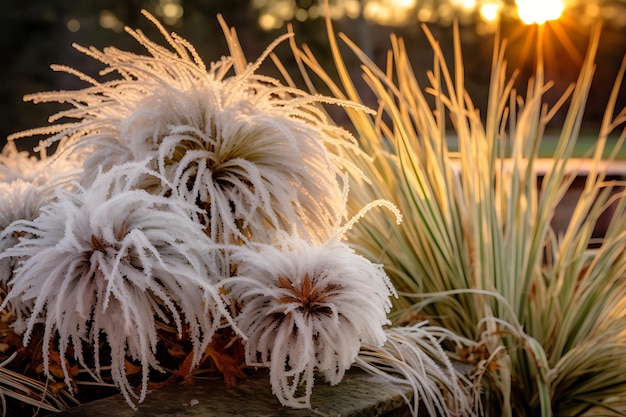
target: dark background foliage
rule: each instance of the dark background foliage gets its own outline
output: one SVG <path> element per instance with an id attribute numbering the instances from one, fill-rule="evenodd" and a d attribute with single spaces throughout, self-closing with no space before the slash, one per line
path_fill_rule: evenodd
<path id="1" fill-rule="evenodd" d="M 86 84 L 69 75 L 54 72 L 48 67 L 54 63 L 71 66 L 91 76 L 96 76 L 103 65 L 71 48 L 73 43 L 101 48 L 111 45 L 123 49 L 144 53 L 134 40 L 121 30 L 121 24 L 144 30 L 154 41 L 161 38 L 155 29 L 141 14 L 142 7 L 158 16 L 159 1 L 152 0 L 9 0 L 4 2 L 0 16 L 0 51 L 4 59 L 0 69 L 0 146 L 8 134 L 46 124 L 49 116 L 64 106 L 57 104 L 35 104 L 21 100 L 25 94 L 41 91 L 82 88 Z M 276 36 L 286 31 L 285 27 L 263 31 L 257 23 L 265 0 L 183 0 L 177 2 L 185 11 L 173 26 L 165 25 L 189 40 L 207 63 L 216 60 L 228 51 L 215 15 L 221 13 L 229 24 L 237 29 L 239 37 L 248 58 L 254 60 Z M 553 102 L 576 77 L 586 46 L 590 29 L 573 11 L 555 24 L 546 26 L 544 43 L 546 54 L 546 78 L 556 81 L 546 99 Z M 426 84 L 426 71 L 432 67 L 432 53 L 417 18 L 401 26 L 391 27 L 373 23 L 361 17 L 344 17 L 335 22 L 336 29 L 345 32 L 374 59 L 383 66 L 391 32 L 396 32 L 405 38 L 413 59 L 414 68 L 419 80 Z M 626 49 L 626 29 L 613 21 L 604 21 L 600 52 L 597 58 L 598 68 L 587 111 L 586 128 L 592 130 L 596 128 L 603 113 L 608 95 Z M 488 91 L 489 69 L 494 38 L 492 33 L 478 34 L 476 22 L 465 20 L 460 23 L 464 50 L 467 87 L 474 101 L 483 111 Z M 505 18 L 500 23 L 501 35 L 509 40 L 507 57 L 511 67 L 520 68 L 519 85 L 522 90 L 535 65 L 534 48 L 537 26 L 526 26 L 513 18 Z M 298 43 L 307 43 L 317 54 L 318 59 L 332 67 L 328 50 L 323 19 L 319 18 L 300 22 L 293 18 Z M 435 22 L 428 25 L 450 57 L 452 49 L 452 30 L 449 22 L 442 24 Z M 103 28 L 100 19 L 103 10 L 116 17 L 120 24 L 116 29 Z M 296 69 L 287 44 L 283 44 L 276 50 L 295 75 Z M 292 0 L 292 7 L 312 7 L 314 0 Z M 616 12 L 626 13 L 626 1 L 615 0 L 613 7 Z M 20 149 L 30 149 L 36 141 L 25 139 L 17 143 Z M 358 73 L 358 63 L 347 54 L 351 69 Z M 68 28 L 78 22 L 81 28 L 75 32 Z M 276 71 L 269 65 L 264 71 L 274 75 Z M 625 94 L 621 94 L 620 105 L 626 105 Z M 375 104 L 363 88 L 365 99 Z M 559 113 L 556 121 L 561 121 L 564 113 Z"/>

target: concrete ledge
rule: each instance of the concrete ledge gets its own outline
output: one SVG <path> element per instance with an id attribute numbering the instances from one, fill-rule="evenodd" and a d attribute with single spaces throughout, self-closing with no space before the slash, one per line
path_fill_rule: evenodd
<path id="1" fill-rule="evenodd" d="M 79 416 L 100 417 L 167 417 L 192 416 L 215 417 L 309 417 L 323 416 L 328 417 L 402 417 L 410 415 L 399 390 L 359 370 L 350 370 L 339 385 L 333 387 L 321 380 L 317 381 L 312 393 L 311 410 L 295 410 L 282 406 L 272 393 L 267 372 L 258 372 L 241 381 L 233 388 L 227 389 L 222 380 L 198 380 L 195 385 L 182 387 L 177 385 L 172 385 L 151 392 L 137 410 L 131 409 L 122 396 L 118 395 L 89 403 L 55 414 L 55 417 L 75 417 Z M 405 389 L 405 396 L 412 398 L 412 391 Z"/>
<path id="2" fill-rule="evenodd" d="M 568 175 L 574 174 L 580 177 L 587 177 L 592 170 L 593 164 L 589 158 L 576 158 L 572 157 L 567 159 L 564 168 L 565 173 Z M 602 173 L 610 177 L 618 177 L 622 178 L 626 177 L 626 160 L 615 160 L 611 161 L 605 160 L 599 160 L 597 167 L 597 172 Z M 552 170 L 554 162 L 553 158 L 535 158 L 533 162 L 533 168 L 537 176 L 542 177 Z M 458 169 L 461 164 L 459 152 L 451 152 L 450 157 L 450 162 L 452 166 Z M 510 172 L 513 168 L 514 159 L 509 158 L 505 158 L 499 161 L 502 161 L 504 170 Z M 518 161 L 524 169 L 528 162 L 527 160 Z"/>

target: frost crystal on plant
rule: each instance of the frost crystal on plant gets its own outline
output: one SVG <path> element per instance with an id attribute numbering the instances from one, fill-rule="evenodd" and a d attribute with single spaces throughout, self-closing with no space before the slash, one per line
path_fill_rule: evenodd
<path id="1" fill-rule="evenodd" d="M 200 224 L 192 221 L 190 213 L 194 207 L 175 197 L 164 198 L 133 187 L 150 175 L 141 163 L 120 165 L 99 176 L 90 188 L 78 187 L 78 191 L 57 190 L 57 200 L 43 207 L 38 217 L 31 221 L 16 221 L 4 233 L 25 233 L 19 242 L 0 256 L 17 258 L 19 266 L 9 284 L 9 292 L 2 307 L 13 301 L 31 302 L 33 306 L 24 339 L 27 344 L 37 322 L 44 322 L 44 363 L 47 368 L 50 345 L 58 332 L 60 358 L 65 372 L 65 355 L 71 343 L 79 361 L 85 366 L 82 343 L 91 343 L 95 350 L 96 369 L 93 377 L 101 378 L 98 348 L 101 335 L 105 335 L 111 350 L 111 372 L 113 380 L 129 402 L 134 394 L 125 374 L 125 359 L 127 355 L 141 362 L 143 379 L 140 401 L 146 396 L 149 368 L 161 369 L 155 356 L 157 341 L 157 321 L 172 322 L 182 336 L 183 326 L 193 344 L 196 364 L 226 313 L 215 283 L 221 278 L 219 265 L 210 257 L 217 254 L 214 245 L 207 238 Z M 66 373 L 66 382 L 69 387 L 69 377 Z"/>
<path id="2" fill-rule="evenodd" d="M 284 237 L 278 245 L 254 245 L 238 250 L 233 256 L 238 268 L 238 275 L 227 282 L 232 296 L 242 307 L 235 321 L 246 337 L 246 361 L 248 365 L 269 367 L 272 389 L 282 404 L 300 408 L 309 407 L 315 372 L 321 373 L 330 384 L 340 383 L 345 372 L 355 360 L 363 343 L 379 346 L 385 342 L 385 334 L 382 326 L 388 323 L 386 315 L 391 305 L 389 299 L 391 292 L 390 284 L 381 266 L 370 262 L 339 241 L 332 239 L 318 246 L 296 238 Z"/>

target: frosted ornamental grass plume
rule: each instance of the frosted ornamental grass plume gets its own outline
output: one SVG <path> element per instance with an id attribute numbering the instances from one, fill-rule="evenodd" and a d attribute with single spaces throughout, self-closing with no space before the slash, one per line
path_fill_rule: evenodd
<path id="1" fill-rule="evenodd" d="M 26 151 L 19 151 L 16 146 L 13 140 L 9 140 L 0 153 L 0 182 L 6 183 L 10 183 L 15 180 L 21 180 L 31 183 L 36 186 L 42 186 L 47 190 L 47 194 L 53 194 L 54 187 L 61 186 L 69 186 L 70 182 L 78 177 L 81 172 L 81 164 L 76 156 L 63 152 L 63 143 L 53 155 L 47 155 L 45 149 L 41 149 L 39 156 L 32 155 Z"/>
<path id="2" fill-rule="evenodd" d="M 44 199 L 42 195 L 41 188 L 21 179 L 16 179 L 10 182 L 0 182 L 0 254 L 18 243 L 19 234 L 6 229 L 16 220 L 31 220 L 35 218 Z M 7 284 L 12 278 L 17 265 L 17 260 L 13 258 L 0 258 L 0 287 L 2 294 L 6 294 Z M 17 332 L 22 327 L 23 319 L 28 316 L 31 305 L 18 300 L 7 305 L 7 310 L 13 314 L 16 319 L 15 323 Z"/>
<path id="3" fill-rule="evenodd" d="M 422 324 L 399 328 L 384 328 L 390 323 L 387 318 L 395 291 L 381 265 L 370 262 L 341 240 L 347 231 L 373 206 L 385 206 L 393 212 L 397 223 L 402 219 L 399 211 L 387 201 L 377 200 L 366 206 L 324 243 L 315 244 L 284 233 L 274 245 L 252 244 L 233 249 L 232 260 L 237 266 L 237 275 L 224 281 L 229 296 L 240 309 L 235 319 L 238 327 L 246 337 L 245 343 L 246 365 L 269 368 L 272 390 L 282 404 L 296 408 L 311 408 L 311 396 L 316 376 L 321 375 L 332 385 L 338 384 L 351 366 L 356 365 L 376 377 L 380 377 L 405 396 L 407 386 L 414 390 L 413 399 L 405 398 L 415 416 L 422 403 L 432 415 L 460 415 L 470 409 L 471 383 L 455 369 L 441 345 L 444 340 L 456 340 L 455 336 L 443 329 Z"/>
<path id="4" fill-rule="evenodd" d="M 9 141 L 4 147 L 0 156 L 0 254 L 17 243 L 19 234 L 5 231 L 12 222 L 20 220 L 33 220 L 38 214 L 41 207 L 54 198 L 54 191 L 56 187 L 69 187 L 70 180 L 78 175 L 79 171 L 78 164 L 72 159 L 65 157 L 47 157 L 42 153 L 41 157 L 32 156 L 27 152 L 18 150 L 13 141 Z M 6 284 L 11 278 L 17 262 L 14 258 L 1 258 L 0 263 L 0 287 L 6 292 Z M 10 304 L 8 309 L 17 316 L 15 324 L 19 329 L 22 318 L 28 309 L 27 305 L 18 302 Z"/>
<path id="5" fill-rule="evenodd" d="M 55 188 L 60 187 L 70 188 L 72 179 L 76 179 L 80 172 L 80 167 L 76 160 L 59 152 L 55 157 L 47 157 L 43 151 L 39 158 L 25 151 L 19 151 L 13 141 L 9 140 L 0 153 L 0 232 L 16 220 L 32 220 L 37 214 L 40 207 L 54 198 Z M 0 237 L 0 248 L 8 246 Z"/>
<path id="6" fill-rule="evenodd" d="M 157 322 L 172 323 L 182 338 L 184 329 L 193 346 L 195 367 L 214 333 L 229 316 L 218 294 L 217 282 L 221 279 L 222 270 L 215 245 L 207 237 L 201 225 L 190 219 L 195 207 L 174 196 L 166 197 L 150 194 L 138 188 L 147 177 L 159 175 L 147 171 L 144 163 L 126 163 L 99 175 L 89 189 L 78 185 L 75 193 L 58 188 L 56 200 L 43 207 L 38 217 L 31 221 L 16 221 L 4 233 L 24 233 L 19 243 L 0 254 L 1 258 L 16 257 L 18 264 L 1 309 L 13 302 L 33 303 L 24 338 L 25 345 L 29 342 L 35 326 L 39 323 L 44 324 L 43 349 L 43 363 L 48 373 L 50 347 L 58 333 L 59 354 L 67 385 L 71 386 L 66 367 L 66 355 L 71 344 L 77 361 L 87 370 L 82 344 L 92 344 L 94 351 L 95 368 L 91 376 L 102 382 L 99 348 L 100 336 L 105 336 L 111 351 L 111 378 L 132 406 L 132 398 L 145 399 L 150 369 L 162 370 L 155 356 L 158 339 Z M 135 394 L 125 372 L 125 361 L 128 356 L 141 362 L 142 384 L 140 395 Z"/>
<path id="7" fill-rule="evenodd" d="M 9 140 L 0 153 L 0 182 L 10 182 L 17 179 L 26 180 L 31 180 L 41 173 L 42 162 L 39 158 L 24 151 L 19 151 L 13 141 Z"/>
<path id="8" fill-rule="evenodd" d="M 84 181 L 89 183 L 101 169 L 105 171 L 125 161 L 151 159 L 152 167 L 168 179 L 178 193 L 204 210 L 202 218 L 212 238 L 227 243 L 250 240 L 268 241 L 276 230 L 286 230 L 320 242 L 329 236 L 340 209 L 341 187 L 336 178 L 348 163 L 339 154 L 341 149 L 359 152 L 350 134 L 332 123 L 318 105 L 325 102 L 361 107 L 282 85 L 279 80 L 255 73 L 273 48 L 286 37 L 278 38 L 256 62 L 248 64 L 233 32 L 221 21 L 232 55 L 206 66 L 189 42 L 174 34 L 170 35 L 156 19 L 144 12 L 162 33 L 170 49 L 154 43 L 139 30 L 126 29 L 151 55 L 139 55 L 109 47 L 101 50 L 76 46 L 78 50 L 105 64 L 104 74 L 117 73 L 121 77 L 113 81 L 101 82 L 66 66 L 52 66 L 56 70 L 72 73 L 92 85 L 82 90 L 39 93 L 25 97 L 35 102 L 68 102 L 75 106 L 54 116 L 53 120 L 74 120 L 16 134 L 12 138 L 41 134 L 49 136 L 46 146 L 61 140 L 79 154 L 85 154 Z"/>
<path id="9" fill-rule="evenodd" d="M 2 233 L 11 223 L 17 220 L 31 220 L 36 217 L 42 204 L 45 203 L 46 198 L 43 194 L 41 187 L 21 179 L 17 179 L 9 182 L 0 182 L 0 250 L 13 245 L 9 242 L 17 242 L 17 236 L 13 234 Z"/>
<path id="10" fill-rule="evenodd" d="M 270 380 L 273 391 L 282 404 L 297 408 L 309 407 L 316 372 L 321 373 L 330 384 L 338 384 L 355 360 L 363 343 L 379 347 L 386 340 L 383 326 L 389 323 L 386 316 L 391 306 L 389 298 L 394 292 L 381 265 L 374 264 L 357 254 L 337 238 L 317 245 L 286 234 L 275 245 L 253 244 L 237 249 L 233 254 L 233 261 L 237 266 L 237 276 L 225 281 L 231 298 L 242 308 L 236 317 L 236 323 L 246 337 L 245 347 L 246 365 L 270 368 Z"/>
<path id="11" fill-rule="evenodd" d="M 53 157 L 47 157 L 43 152 L 40 157 L 33 156 L 24 151 L 19 152 L 13 141 L 9 141 L 4 147 L 0 156 L 0 186 L 3 190 L 0 194 L 0 231 L 6 228 L 12 222 L 16 220 L 32 220 L 42 205 L 54 198 L 54 192 L 57 187 L 71 188 L 71 179 L 76 179 L 80 172 L 79 164 L 75 159 L 59 154 Z"/>

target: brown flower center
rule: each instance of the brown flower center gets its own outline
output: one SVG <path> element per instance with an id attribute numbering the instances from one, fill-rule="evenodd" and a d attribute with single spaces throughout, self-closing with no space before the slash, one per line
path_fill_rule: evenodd
<path id="1" fill-rule="evenodd" d="M 338 285 L 331 284 L 321 288 L 313 283 L 307 273 L 304 278 L 300 287 L 296 288 L 289 280 L 279 275 L 278 277 L 281 288 L 287 290 L 287 294 L 280 298 L 280 302 L 284 304 L 296 303 L 300 305 L 298 309 L 306 315 L 311 314 L 321 314 L 329 316 L 333 313 L 331 309 L 327 304 L 327 301 L 336 295 L 336 291 L 341 287 Z"/>

